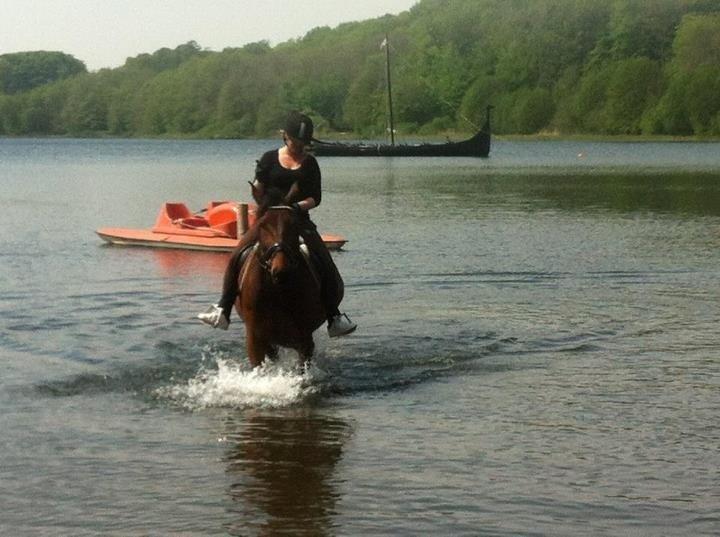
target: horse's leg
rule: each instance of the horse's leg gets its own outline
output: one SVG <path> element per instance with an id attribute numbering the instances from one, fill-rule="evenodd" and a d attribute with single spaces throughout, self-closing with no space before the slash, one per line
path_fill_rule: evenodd
<path id="1" fill-rule="evenodd" d="M 262 364 L 269 347 L 265 340 L 257 335 L 254 331 L 248 330 L 246 334 L 246 346 L 250 363 L 253 368 Z"/>
<path id="2" fill-rule="evenodd" d="M 279 350 L 278 346 L 274 345 L 269 345 L 267 353 L 267 357 L 271 359 L 272 361 L 276 361 L 278 359 L 279 355 Z"/>
<path id="3" fill-rule="evenodd" d="M 308 338 L 303 341 L 298 349 L 300 363 L 303 367 L 307 366 L 310 362 L 314 353 L 315 347 L 314 341 L 311 334 Z"/>

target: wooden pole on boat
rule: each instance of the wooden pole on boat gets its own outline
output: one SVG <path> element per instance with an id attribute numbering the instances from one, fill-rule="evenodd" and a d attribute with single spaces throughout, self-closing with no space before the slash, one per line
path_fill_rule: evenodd
<path id="1" fill-rule="evenodd" d="M 390 59 L 390 55 L 388 35 L 386 33 L 384 43 L 386 54 L 386 71 L 387 85 L 388 97 L 389 119 L 391 145 L 395 146 L 394 127 L 393 106 L 392 101 L 391 78 Z"/>
<path id="2" fill-rule="evenodd" d="M 248 213 L 248 203 L 240 203 L 238 209 L 238 239 L 247 232 L 249 226 Z"/>

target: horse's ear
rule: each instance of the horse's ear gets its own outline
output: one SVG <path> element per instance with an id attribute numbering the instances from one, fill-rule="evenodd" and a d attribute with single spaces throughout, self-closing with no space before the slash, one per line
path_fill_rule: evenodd
<path id="1" fill-rule="evenodd" d="M 249 185 L 250 183 L 252 196 L 256 203 L 256 204 L 260 205 L 261 201 L 261 192 L 259 188 L 257 187 L 253 181 L 248 181 Z"/>

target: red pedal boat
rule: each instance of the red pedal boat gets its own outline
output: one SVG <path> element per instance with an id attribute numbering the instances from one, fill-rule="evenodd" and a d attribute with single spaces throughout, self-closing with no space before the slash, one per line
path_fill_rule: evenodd
<path id="1" fill-rule="evenodd" d="M 255 220 L 256 205 L 234 202 L 210 202 L 205 210 L 195 213 L 191 212 L 184 203 L 168 202 L 163 205 L 157 217 L 154 227 L 150 229 L 104 228 L 99 229 L 95 232 L 105 241 L 112 244 L 211 251 L 232 251 L 237 245 L 241 236 Z M 323 239 L 329 250 L 339 250 L 348 241 L 339 235 L 322 234 Z"/>

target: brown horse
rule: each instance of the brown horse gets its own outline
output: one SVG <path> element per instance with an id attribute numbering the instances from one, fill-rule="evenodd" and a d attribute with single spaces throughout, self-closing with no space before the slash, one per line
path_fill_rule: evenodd
<path id="1" fill-rule="evenodd" d="M 301 254 L 300 245 L 299 220 L 292 208 L 285 205 L 272 205 L 278 198 L 269 197 L 261 201 L 258 211 L 257 230 L 258 242 L 245 261 L 239 275 L 240 290 L 235 306 L 245 325 L 247 353 L 252 367 L 262 364 L 266 356 L 276 357 L 279 346 L 293 349 L 297 351 L 303 364 L 310 360 L 314 351 L 313 332 L 325 322 L 326 316 L 321 299 L 319 283 Z"/>

